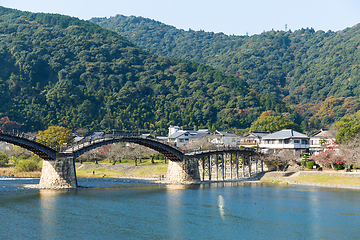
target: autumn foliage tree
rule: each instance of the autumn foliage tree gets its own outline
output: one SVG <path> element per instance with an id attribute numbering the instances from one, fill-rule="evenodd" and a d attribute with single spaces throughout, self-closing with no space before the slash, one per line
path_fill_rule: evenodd
<path id="1" fill-rule="evenodd" d="M 312 157 L 312 161 L 313 160 L 321 165 L 321 166 L 334 169 L 340 169 L 344 163 L 344 158 L 337 150 L 339 147 L 338 143 L 333 145 L 325 146 L 323 151 L 321 152 L 317 155 Z"/>
<path id="2" fill-rule="evenodd" d="M 72 132 L 64 127 L 58 126 L 50 126 L 49 128 L 43 131 L 39 131 L 37 135 L 37 141 L 47 146 L 54 148 L 64 146 L 72 142 L 74 137 L 73 136 Z"/>
<path id="3" fill-rule="evenodd" d="M 0 129 L 4 131 L 9 131 L 13 129 L 20 129 L 21 125 L 15 121 L 12 121 L 8 118 L 10 117 L 5 116 L 0 119 Z"/>

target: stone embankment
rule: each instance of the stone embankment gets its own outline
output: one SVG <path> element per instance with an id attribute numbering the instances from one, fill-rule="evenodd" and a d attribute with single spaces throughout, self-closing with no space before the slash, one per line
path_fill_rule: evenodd
<path id="1" fill-rule="evenodd" d="M 360 189 L 360 172 L 353 172 L 321 171 L 323 172 L 315 171 L 300 171 L 296 172 L 268 172 L 264 174 L 260 181 L 265 182 L 283 184 L 301 185 L 323 187 L 339 188 L 356 189 Z"/>

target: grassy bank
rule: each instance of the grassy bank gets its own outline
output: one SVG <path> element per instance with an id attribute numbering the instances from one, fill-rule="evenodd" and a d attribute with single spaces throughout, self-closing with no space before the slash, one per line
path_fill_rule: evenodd
<path id="1" fill-rule="evenodd" d="M 297 177 L 290 178 L 288 179 L 292 181 L 290 182 L 299 183 L 305 182 L 310 183 L 315 183 L 327 185 L 329 184 L 334 185 L 334 184 L 347 185 L 356 185 L 360 187 L 360 178 L 347 177 L 331 176 L 299 176 Z"/>
<path id="2" fill-rule="evenodd" d="M 127 163 L 113 165 L 109 163 L 98 163 L 100 164 L 88 163 L 80 164 L 76 163 L 76 173 L 78 177 L 128 177 L 151 178 L 158 178 L 162 175 L 166 175 L 167 169 L 167 164 L 157 164 L 153 165 L 139 164 L 136 166 L 133 164 L 125 164 Z"/>
<path id="3" fill-rule="evenodd" d="M 328 172 L 309 172 L 303 171 L 305 172 L 299 172 L 294 174 L 287 177 L 283 176 L 284 172 L 268 172 L 262 177 L 260 181 L 264 182 L 282 184 L 308 185 L 313 186 L 335 187 L 340 188 L 353 188 L 360 189 L 360 173 L 352 172 L 353 173 L 337 172 L 330 171 Z"/>

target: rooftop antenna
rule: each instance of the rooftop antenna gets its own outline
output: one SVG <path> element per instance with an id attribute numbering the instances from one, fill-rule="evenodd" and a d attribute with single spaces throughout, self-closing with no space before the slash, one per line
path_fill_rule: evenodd
<path id="1" fill-rule="evenodd" d="M 287 32 L 287 24 L 285 24 L 285 32 Z"/>

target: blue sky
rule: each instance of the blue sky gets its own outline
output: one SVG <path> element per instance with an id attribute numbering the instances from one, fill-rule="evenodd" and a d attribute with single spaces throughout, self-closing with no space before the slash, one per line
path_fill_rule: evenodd
<path id="1" fill-rule="evenodd" d="M 141 16 L 157 20 L 170 25 L 187 30 L 189 29 L 222 32 L 226 34 L 245 35 L 247 31 L 249 35 L 256 34 L 273 29 L 278 30 L 284 30 L 287 23 L 289 29 L 294 30 L 308 27 L 312 27 L 316 30 L 330 30 L 335 31 L 350 27 L 360 22 L 360 0 L 354 0 L 246 0 L 183 0 L 179 1 L 163 0 L 68 0 L 0 0 L 0 5 L 21 10 L 35 12 L 45 12 L 58 13 L 77 17 L 81 19 L 89 19 L 92 17 L 109 17 L 117 14 Z"/>

